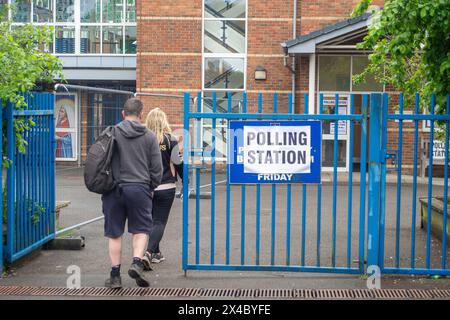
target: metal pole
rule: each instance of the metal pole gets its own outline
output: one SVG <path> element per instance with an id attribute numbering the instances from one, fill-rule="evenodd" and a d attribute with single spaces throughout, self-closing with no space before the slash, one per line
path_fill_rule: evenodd
<path id="1" fill-rule="evenodd" d="M 370 112 L 369 153 L 369 200 L 368 223 L 368 266 L 374 265 L 379 266 L 379 226 L 380 204 L 381 171 L 381 145 L 382 95 L 380 94 L 371 94 L 370 105 Z"/>
<path id="2" fill-rule="evenodd" d="M 84 226 L 101 220 L 104 219 L 104 216 L 100 216 L 98 217 L 84 222 L 68 227 L 63 229 L 56 232 L 56 236 L 57 236 L 66 232 L 70 231 L 74 229 L 80 228 Z"/>

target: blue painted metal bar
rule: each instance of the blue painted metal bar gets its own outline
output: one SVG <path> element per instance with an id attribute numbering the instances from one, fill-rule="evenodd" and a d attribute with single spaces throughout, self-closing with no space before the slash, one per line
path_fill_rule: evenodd
<path id="1" fill-rule="evenodd" d="M 230 210 L 230 194 L 231 190 L 229 180 L 229 168 L 227 165 L 227 169 L 226 196 L 226 264 L 230 264 Z M 230 92 L 228 92 L 227 95 L 227 111 L 228 113 L 232 113 L 232 97 Z M 231 140 L 230 141 L 231 137 L 229 130 L 227 130 L 227 141 L 229 142 L 228 147 L 230 146 Z"/>
<path id="2" fill-rule="evenodd" d="M 200 222 L 201 218 L 200 213 L 201 205 L 200 200 L 200 196 L 201 188 L 200 190 L 201 178 L 200 165 L 196 163 L 195 176 L 196 174 L 195 184 L 196 202 L 195 225 L 196 223 L 195 232 L 196 243 L 195 252 L 195 258 L 196 264 L 200 264 L 200 234 L 201 224 Z M 197 149 L 201 148 L 201 118 L 198 118 L 194 121 L 197 121 L 196 134 L 196 147 Z M 202 103 L 202 97 L 201 92 L 198 92 L 197 97 L 197 111 L 201 113 Z"/>
<path id="3" fill-rule="evenodd" d="M 445 201 L 448 201 L 448 188 L 449 172 L 448 168 L 449 162 L 449 153 L 450 125 L 448 120 L 445 125 L 445 145 L 444 150 L 445 150 L 444 173 L 444 193 L 443 197 L 444 201 L 443 212 L 443 217 L 442 240 L 442 259 L 441 268 L 446 270 L 447 246 L 447 225 L 448 209 L 448 205 L 445 205 Z M 446 111 L 449 116 L 450 114 L 450 94 L 448 94 L 447 97 Z"/>
<path id="4" fill-rule="evenodd" d="M 241 265 L 245 265 L 245 239 L 246 215 L 246 211 L 245 213 L 246 207 L 246 186 L 242 184 L 241 189 Z M 245 92 L 243 95 L 243 108 L 242 112 L 245 113 L 247 112 L 247 95 Z"/>
<path id="5" fill-rule="evenodd" d="M 413 160 L 413 174 L 412 197 L 412 208 L 411 231 L 411 269 L 415 269 L 415 241 L 416 231 L 417 195 L 417 183 L 418 151 L 418 138 L 419 120 L 414 120 L 414 140 L 413 145 L 414 143 Z M 414 114 L 419 114 L 419 108 L 420 98 L 419 94 L 415 94 L 415 99 Z"/>
<path id="6" fill-rule="evenodd" d="M 40 116 L 53 115 L 54 111 L 52 110 L 14 110 L 13 115 L 16 116 Z"/>
<path id="7" fill-rule="evenodd" d="M 276 185 L 272 184 L 272 210 L 271 216 L 272 214 L 271 221 L 271 265 L 275 264 L 276 242 Z M 273 96 L 273 110 L 274 114 L 277 114 L 278 106 L 277 107 L 278 101 L 278 95 L 275 93 Z"/>
<path id="8" fill-rule="evenodd" d="M 235 113 L 231 114 L 226 114 L 227 119 L 233 120 L 246 119 L 265 119 L 272 120 L 270 119 L 285 120 L 311 120 L 312 118 L 316 120 L 332 121 L 339 120 L 348 120 L 362 121 L 362 115 L 351 115 L 347 114 L 343 115 L 329 114 L 314 115 L 314 116 L 303 114 L 287 114 L 259 113 Z M 222 114 L 212 113 L 202 113 L 194 112 L 189 114 L 189 118 L 194 118 L 215 119 L 219 119 L 224 117 L 223 112 Z M 439 120 L 445 120 L 444 118 Z"/>
<path id="9" fill-rule="evenodd" d="M 347 231 L 347 267 L 350 268 L 351 266 L 351 256 L 352 234 L 352 206 L 353 184 L 353 152 L 354 136 L 353 138 L 354 130 L 354 122 L 350 120 L 349 127 L 349 135 L 350 133 L 349 142 L 349 157 L 348 161 L 350 162 L 349 168 L 348 183 L 348 199 Z M 354 114 L 354 93 L 350 97 L 350 114 Z"/>
<path id="10" fill-rule="evenodd" d="M 15 190 L 11 190 L 11 192 L 14 192 L 14 199 L 18 199 L 15 202 L 14 208 L 17 225 L 16 226 L 15 234 L 17 246 L 14 251 L 15 252 L 22 250 L 25 246 L 24 240 L 26 228 L 25 227 L 27 220 L 25 219 L 26 215 L 26 211 L 20 211 L 20 203 L 22 200 L 20 196 L 20 192 L 19 189 L 21 185 L 21 177 L 20 173 L 22 166 L 21 160 L 22 156 L 17 150 L 15 156 L 15 165 L 13 174 L 15 175 Z"/>
<path id="11" fill-rule="evenodd" d="M 261 221 L 261 206 L 260 202 L 261 196 L 261 185 L 257 183 L 256 188 L 256 265 L 259 265 L 260 261 L 260 241 Z M 262 113 L 263 109 L 263 97 L 261 93 L 258 96 L 258 113 Z"/>
<path id="12" fill-rule="evenodd" d="M 37 249 L 49 241 L 55 238 L 54 235 L 48 235 L 50 236 L 43 237 L 43 238 L 38 240 L 25 249 L 23 250 L 21 250 L 13 254 L 11 258 L 13 262 L 23 257 L 28 254 L 32 251 Z"/>
<path id="13" fill-rule="evenodd" d="M 55 129 L 54 125 L 55 121 L 55 115 L 54 115 L 49 118 L 49 123 L 48 127 L 50 128 L 49 133 L 51 142 L 50 146 L 51 148 L 50 153 L 50 157 L 51 161 L 50 162 L 51 166 L 50 170 L 51 174 L 50 185 L 50 203 L 52 210 L 51 230 L 55 233 L 53 235 L 53 239 L 56 235 L 56 200 L 55 195 L 56 167 L 56 163 L 55 154 L 56 150 Z M 55 106 L 54 107 L 55 100 L 53 97 L 49 97 L 50 107 L 53 111 Z"/>
<path id="14" fill-rule="evenodd" d="M 317 201 L 317 229 L 316 250 L 316 266 L 320 268 L 321 262 L 321 224 L 322 202 L 322 184 L 318 184 Z M 324 114 L 323 113 L 323 95 L 322 92 L 319 96 L 319 110 L 318 115 Z M 322 159 L 319 160 L 322 161 Z"/>
<path id="15" fill-rule="evenodd" d="M 398 151 L 397 160 L 398 164 L 397 181 L 397 195 L 396 218 L 396 268 L 400 268 L 400 241 L 401 229 L 400 231 L 401 225 L 401 185 L 402 169 L 403 135 L 403 121 L 401 118 L 398 123 Z M 399 99 L 399 114 L 402 115 L 404 106 L 404 96 L 401 92 Z"/>
<path id="16" fill-rule="evenodd" d="M 428 276 L 434 275 L 449 276 L 450 274 L 450 270 L 448 269 L 439 269 L 417 268 L 413 269 L 405 268 L 384 268 L 383 272 L 386 274 L 399 274 L 420 275 L 430 275 Z"/>
<path id="17" fill-rule="evenodd" d="M 427 215 L 426 238 L 426 268 L 430 270 L 431 264 L 431 260 L 430 262 L 431 256 L 431 207 L 433 184 L 432 186 L 433 168 L 433 155 L 434 133 L 434 120 L 431 120 L 430 127 L 430 135 L 429 154 L 428 177 L 428 197 Z M 435 96 L 436 95 L 432 94 L 430 104 L 430 114 L 434 116 L 435 106 Z"/>
<path id="18" fill-rule="evenodd" d="M 387 132 L 388 122 L 387 118 L 388 110 L 388 98 L 389 98 L 387 93 L 383 93 L 382 99 L 382 111 L 381 134 L 381 152 L 380 159 L 381 163 L 380 194 L 380 207 L 379 230 L 379 267 L 382 269 L 384 266 L 384 254 L 385 232 L 386 208 L 386 165 L 387 143 Z"/>
<path id="19" fill-rule="evenodd" d="M 301 251 L 301 264 L 303 267 L 306 263 L 305 259 L 306 253 L 306 215 L 307 193 L 307 188 L 306 184 L 302 184 L 302 228 Z M 308 94 L 304 94 L 304 114 L 309 114 L 309 98 Z"/>
<path id="20" fill-rule="evenodd" d="M 10 161 L 7 173 L 7 209 L 6 207 L 7 215 L 7 238 L 6 253 L 8 261 L 12 263 L 12 258 L 15 251 L 14 248 L 15 242 L 14 235 L 15 231 L 14 206 L 14 194 L 13 192 L 15 183 L 14 170 L 15 162 L 14 164 L 15 156 L 14 158 L 15 150 L 15 141 L 13 121 L 13 105 L 10 103 L 8 103 L 7 108 L 7 139 L 8 143 L 7 148 L 7 157 Z"/>
<path id="21" fill-rule="evenodd" d="M 36 127 L 33 127 L 30 131 L 32 136 L 32 140 L 30 142 L 30 149 L 27 150 L 32 153 L 30 154 L 32 163 L 32 184 L 33 188 L 32 197 L 32 214 L 36 213 L 38 209 L 37 203 L 38 199 L 38 185 L 37 176 L 38 174 L 36 156 L 37 151 L 36 134 Z M 38 221 L 37 223 L 34 223 L 34 226 L 37 231 L 38 236 L 38 240 L 41 240 L 43 237 L 41 225 Z"/>
<path id="22" fill-rule="evenodd" d="M 188 262 L 188 205 L 189 207 L 188 198 L 188 194 L 189 188 L 188 181 L 189 177 L 188 175 L 190 158 L 189 160 L 189 124 L 190 102 L 190 94 L 185 92 L 184 97 L 184 130 L 183 145 L 184 143 L 183 152 L 183 220 L 182 249 L 182 267 L 185 272 L 187 270 Z"/>
<path id="23" fill-rule="evenodd" d="M 320 267 L 320 268 L 308 266 L 300 266 L 268 265 L 226 265 L 216 264 L 214 265 L 188 265 L 186 269 L 193 270 L 207 270 L 230 271 L 253 271 L 294 272 L 326 273 L 347 274 L 358 274 L 360 273 L 359 269 L 352 269 L 336 267 L 337 268 L 325 267 Z"/>
<path id="24" fill-rule="evenodd" d="M 365 226 L 366 204 L 366 173 L 367 151 L 367 135 L 368 113 L 368 95 L 363 95 L 362 98 L 361 110 L 363 117 L 361 124 L 361 146 L 360 175 L 360 199 L 359 228 L 359 268 L 360 272 L 364 272 L 365 248 L 365 232 L 366 224 Z"/>
<path id="25" fill-rule="evenodd" d="M 286 215 L 286 265 L 290 265 L 291 242 L 291 203 L 292 185 L 288 183 L 287 188 L 287 194 Z M 291 92 L 288 96 L 288 113 L 293 113 L 293 100 Z"/>
<path id="26" fill-rule="evenodd" d="M 381 162 L 381 134 L 382 94 L 371 94 L 370 99 L 370 130 L 369 135 L 370 139 L 369 146 L 369 200 L 368 223 L 368 241 L 367 248 L 368 252 L 367 257 L 367 262 L 368 266 L 374 265 L 379 266 L 379 226 L 380 204 L 380 184 Z"/>
<path id="27" fill-rule="evenodd" d="M 337 178 L 338 156 L 338 122 L 336 119 L 334 122 L 334 137 L 333 160 L 333 177 L 332 200 L 332 267 L 335 267 L 336 263 L 336 244 L 337 212 Z M 339 94 L 335 94 L 335 115 L 339 115 Z"/>
<path id="28" fill-rule="evenodd" d="M 388 116 L 388 120 L 397 120 L 401 119 L 406 120 L 424 120 L 445 121 L 449 121 L 450 119 L 450 115 L 443 115 L 433 114 L 435 115 L 427 114 L 402 114 L 404 115 L 396 114 L 389 114 Z"/>
<path id="29" fill-rule="evenodd" d="M 215 201 L 215 197 L 216 165 L 216 119 L 212 119 L 212 141 L 211 145 L 212 149 L 211 154 L 211 215 L 210 246 L 211 244 L 210 253 L 210 263 L 213 264 L 215 263 Z M 212 112 L 215 113 L 217 112 L 217 95 L 214 91 L 213 96 L 213 107 Z"/>

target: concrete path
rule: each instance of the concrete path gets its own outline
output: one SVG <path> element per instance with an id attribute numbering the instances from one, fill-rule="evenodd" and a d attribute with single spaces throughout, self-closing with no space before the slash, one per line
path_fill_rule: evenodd
<path id="1" fill-rule="evenodd" d="M 329 289 L 366 288 L 366 280 L 362 276 L 335 274 L 312 273 L 215 271 L 189 271 L 186 278 L 181 268 L 182 203 L 176 198 L 161 247 L 167 260 L 157 266 L 148 274 L 153 287 L 194 288 L 287 288 L 325 288 Z M 66 272 L 69 266 L 76 265 L 81 268 L 81 286 L 86 287 L 102 287 L 109 272 L 109 263 L 107 253 L 107 241 L 103 236 L 103 220 L 87 226 L 76 232 L 86 237 L 86 247 L 80 251 L 38 251 L 12 267 L 12 274 L 0 280 L 0 286 L 17 285 L 24 286 L 65 287 L 68 276 Z M 60 227 L 66 227 L 101 215 L 100 197 L 85 190 L 80 169 L 59 169 L 57 181 L 57 200 L 66 200 L 71 202 L 70 206 L 62 211 Z M 345 266 L 347 256 L 348 200 L 348 189 L 345 183 L 340 183 L 337 194 L 336 253 L 336 266 Z M 332 186 L 325 182 L 322 193 L 322 227 L 320 256 L 322 266 L 331 266 L 332 230 Z M 307 187 L 306 244 L 305 260 L 307 265 L 315 265 L 317 257 L 317 187 Z M 402 187 L 402 198 L 400 246 L 400 264 L 404 267 L 410 266 L 410 249 L 412 192 L 409 183 Z M 382 288 L 450 289 L 450 278 L 435 279 L 427 277 L 409 276 L 383 276 Z M 230 255 L 231 263 L 239 264 L 241 256 L 241 187 L 233 187 L 231 195 L 231 250 Z M 271 208 L 272 194 L 271 187 L 262 187 L 261 203 L 261 265 L 270 263 Z M 300 185 L 292 188 L 291 265 L 299 265 L 301 256 L 301 201 L 302 189 Z M 396 186 L 388 183 L 386 210 L 386 248 L 385 263 L 392 266 L 395 262 Z M 286 264 L 286 187 L 277 187 L 276 197 L 277 201 L 276 256 L 276 264 Z M 255 260 L 255 187 L 246 187 L 246 217 L 245 262 L 252 265 Z M 217 189 L 215 229 L 216 243 L 216 263 L 223 263 L 225 258 L 225 185 L 220 185 Z M 210 258 L 210 200 L 201 200 L 200 224 L 201 228 L 200 258 L 202 263 L 208 263 Z M 355 185 L 353 189 L 351 243 L 351 262 L 353 268 L 358 264 L 359 222 L 359 186 Z M 424 267 L 425 247 L 425 231 L 420 229 L 419 210 L 416 221 L 416 267 Z M 130 236 L 126 235 L 124 244 L 123 281 L 125 287 L 134 287 L 135 283 L 125 275 L 131 259 Z M 190 262 L 194 262 L 195 254 L 195 201 L 190 199 Z M 433 267 L 439 267 L 441 260 L 441 243 L 433 237 L 431 261 Z M 418 197 L 426 196 L 427 185 L 419 185 Z M 442 186 L 433 186 L 433 194 L 442 195 Z M 201 185 L 210 183 L 209 176 L 203 175 Z M 450 249 L 447 253 L 447 265 L 450 265 Z"/>

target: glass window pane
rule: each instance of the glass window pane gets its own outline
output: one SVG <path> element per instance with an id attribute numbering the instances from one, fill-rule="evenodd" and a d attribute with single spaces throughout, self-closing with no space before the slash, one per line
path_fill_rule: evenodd
<path id="1" fill-rule="evenodd" d="M 106 23 L 121 23 L 123 20 L 123 0 L 103 0 L 103 22 Z"/>
<path id="2" fill-rule="evenodd" d="M 74 22 L 74 18 L 75 6 L 74 4 L 75 0 L 56 0 L 56 22 Z"/>
<path id="3" fill-rule="evenodd" d="M 319 56 L 319 91 L 350 91 L 350 64 L 351 56 Z"/>
<path id="4" fill-rule="evenodd" d="M 245 18 L 246 12 L 246 0 L 205 0 L 205 18 Z"/>
<path id="5" fill-rule="evenodd" d="M 126 0 L 127 5 L 126 8 L 126 22 L 136 22 L 136 0 Z"/>
<path id="6" fill-rule="evenodd" d="M 334 151 L 334 140 L 323 140 L 322 143 L 322 166 L 325 167 L 333 167 Z M 338 143 L 338 167 L 346 167 L 346 145 L 347 141 L 345 140 L 339 140 Z"/>
<path id="7" fill-rule="evenodd" d="M 135 54 L 136 52 L 136 43 L 137 45 L 136 38 L 136 27 L 125 27 L 125 53 L 128 54 Z"/>
<path id="8" fill-rule="evenodd" d="M 103 53 L 106 54 L 122 54 L 123 52 L 123 34 L 122 27 L 103 27 Z"/>
<path id="9" fill-rule="evenodd" d="M 53 0 L 34 0 L 33 5 L 33 22 L 53 22 Z"/>
<path id="10" fill-rule="evenodd" d="M 63 27 L 59 26 L 55 28 L 56 36 L 56 41 L 55 52 L 57 53 L 61 53 L 70 54 L 75 53 L 75 28 L 71 27 Z"/>
<path id="11" fill-rule="evenodd" d="M 204 87 L 214 89 L 244 89 L 244 59 L 236 58 L 206 58 L 205 63 L 205 80 Z"/>
<path id="12" fill-rule="evenodd" d="M 245 53 L 246 38 L 245 25 L 245 21 L 210 20 L 205 20 L 205 46 L 204 51 L 207 53 Z"/>
<path id="13" fill-rule="evenodd" d="M 82 26 L 80 32 L 80 52 L 83 53 L 100 53 L 100 27 L 96 26 Z"/>
<path id="14" fill-rule="evenodd" d="M 374 76 L 369 73 L 366 77 L 364 82 L 358 85 L 353 85 L 353 91 L 379 91 L 377 92 L 383 91 L 383 86 L 375 80 Z M 367 66 L 369 62 L 367 56 L 353 56 L 353 75 L 357 75 L 363 72 Z"/>
<path id="15" fill-rule="evenodd" d="M 13 8 L 14 11 L 15 9 L 15 14 L 13 17 L 13 21 L 15 22 L 28 23 L 30 22 L 31 14 L 31 0 L 11 0 L 11 4 Z"/>
<path id="16" fill-rule="evenodd" d="M 96 23 L 101 22 L 100 19 L 100 0 L 80 0 L 80 19 L 82 23 Z"/>

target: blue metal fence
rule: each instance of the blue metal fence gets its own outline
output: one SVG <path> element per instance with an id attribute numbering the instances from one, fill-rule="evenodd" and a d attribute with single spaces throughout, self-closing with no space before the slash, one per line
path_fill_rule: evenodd
<path id="1" fill-rule="evenodd" d="M 6 205 L 7 219 L 7 233 L 5 251 L 5 257 L 8 261 L 12 262 L 22 257 L 55 237 L 55 134 L 54 111 L 54 95 L 49 93 L 33 93 L 25 96 L 27 107 L 23 110 L 16 110 L 12 104 L 7 105 L 5 118 L 7 129 L 7 157 L 10 161 L 7 173 Z M 26 144 L 26 152 L 21 154 L 16 146 L 16 133 L 13 121 L 17 119 L 31 120 L 36 124 L 24 132 Z"/>
<path id="2" fill-rule="evenodd" d="M 183 202 L 183 270 L 248 270 L 326 272 L 358 274 L 364 272 L 365 212 L 366 187 L 365 183 L 359 184 L 359 223 L 360 229 L 356 231 L 359 249 L 352 253 L 352 227 L 355 217 L 351 209 L 347 213 L 347 222 L 345 230 L 338 235 L 337 220 L 338 206 L 341 200 L 337 197 L 338 187 L 337 179 L 338 163 L 337 143 L 338 139 L 338 121 L 346 120 L 350 122 L 350 149 L 353 149 L 354 121 L 361 124 L 361 139 L 365 142 L 367 135 L 368 95 L 362 96 L 362 114 L 338 114 L 339 95 L 335 95 L 335 112 L 331 114 L 323 114 L 323 95 L 320 96 L 320 112 L 316 114 L 309 114 L 308 95 L 304 95 L 304 114 L 294 113 L 291 94 L 287 97 L 287 105 L 280 106 L 278 93 L 273 95 L 269 113 L 263 113 L 263 95 L 259 94 L 257 101 L 257 113 L 248 113 L 247 93 L 243 95 L 242 113 L 232 113 L 230 106 L 226 113 L 217 113 L 217 97 L 213 93 L 212 112 L 208 113 L 201 112 L 202 96 L 198 93 L 195 106 L 191 109 L 191 96 L 185 93 L 184 124 L 185 132 L 189 132 L 190 128 L 195 128 L 194 147 L 191 148 L 189 137 L 184 137 L 184 199 L 188 199 L 189 189 L 187 182 L 189 170 L 194 170 L 195 177 L 192 188 L 196 195 L 195 203 Z M 322 219 L 327 213 L 323 212 L 322 185 L 302 185 L 299 191 L 296 185 L 290 184 L 283 186 L 272 184 L 268 189 L 260 185 L 248 185 L 236 186 L 230 185 L 227 172 L 224 187 L 218 191 L 215 150 L 217 140 L 215 128 L 217 119 L 230 120 L 234 119 L 251 120 L 263 119 L 276 120 L 320 120 L 326 122 L 334 122 L 335 128 L 334 141 L 331 219 L 331 234 L 327 233 Z M 211 187 L 211 199 L 207 201 L 200 201 L 201 179 L 206 168 L 203 164 L 207 157 L 211 160 L 209 169 L 210 177 L 208 183 Z M 202 121 L 210 121 L 212 129 L 211 150 L 205 150 L 202 143 L 198 143 Z M 307 237 L 308 230 L 313 229 L 308 215 L 312 216 L 314 211 L 317 215 L 315 247 L 315 256 L 311 258 L 307 254 L 310 246 Z M 317 193 L 317 210 L 310 211 L 307 204 L 311 201 L 308 193 Z M 349 192 L 345 202 L 351 208 L 356 193 Z M 361 163 L 366 163 L 366 145 L 362 143 Z M 345 239 L 345 245 L 338 253 L 338 236 Z M 366 166 L 361 165 L 361 182 L 366 180 Z M 301 198 L 300 208 L 293 207 L 293 201 L 297 201 L 299 194 Z M 328 249 L 330 264 L 324 263 L 324 253 Z M 239 208 L 232 205 L 233 199 L 240 202 Z M 270 197 L 270 204 L 262 205 L 266 197 Z M 299 218 L 299 229 L 291 220 Z M 351 189 L 355 183 L 349 178 L 348 184 Z M 354 100 L 352 96 L 350 109 L 354 111 Z M 209 207 L 209 215 L 205 216 L 204 209 Z M 230 243 L 237 237 L 240 239 L 234 245 Z M 262 225 L 262 218 L 271 226 Z M 228 106 L 232 105 L 230 96 L 228 96 Z M 293 239 L 299 236 L 299 244 Z M 265 212 L 271 216 L 265 219 Z M 286 197 L 281 198 L 282 193 L 286 193 Z M 219 236 L 225 241 L 217 241 Z M 283 107 L 287 112 L 281 113 Z M 294 251 L 294 245 L 299 247 Z"/>
<path id="3" fill-rule="evenodd" d="M 379 237 L 379 248 L 369 248 L 369 264 L 379 265 L 383 273 L 400 274 L 450 275 L 450 269 L 447 264 L 448 257 L 447 234 L 448 205 L 444 200 L 442 208 L 442 218 L 434 217 L 433 223 L 442 226 L 442 234 L 439 240 L 435 239 L 433 247 L 431 230 L 432 226 L 432 199 L 438 197 L 448 199 L 449 132 L 450 114 L 450 95 L 447 95 L 445 113 L 440 115 L 435 114 L 436 97 L 432 94 L 429 108 L 430 112 L 426 114 L 419 112 L 420 96 L 416 95 L 412 114 L 405 114 L 404 97 L 402 93 L 399 98 L 399 109 L 397 114 L 388 113 L 389 97 L 386 93 L 375 97 L 381 101 L 373 111 L 375 116 L 381 127 L 380 157 L 376 164 L 376 169 L 381 171 L 380 181 L 374 176 L 369 188 L 373 187 L 375 192 L 380 192 L 379 208 L 374 205 L 369 211 L 369 220 L 371 212 L 377 215 L 379 209 L 379 227 L 376 231 L 377 223 L 375 216 L 373 224 L 369 223 L 373 230 L 369 230 L 369 237 L 372 233 L 374 238 Z M 426 187 L 426 199 L 428 204 L 426 210 L 426 226 L 425 235 L 416 228 L 417 219 L 418 185 L 419 129 L 419 124 L 423 121 L 430 121 L 430 132 L 422 132 L 422 137 L 429 138 L 428 159 L 428 175 Z M 405 121 L 413 121 L 413 146 L 406 146 L 413 148 L 411 221 L 407 221 L 411 230 L 407 234 L 402 228 L 402 222 L 408 210 L 402 198 L 403 183 L 402 178 L 404 164 L 402 156 L 405 152 L 403 138 Z M 392 125 L 398 133 L 396 171 L 397 176 L 395 206 L 387 208 L 386 177 L 388 152 L 387 144 L 388 124 L 397 121 L 397 125 Z M 433 143 L 435 139 L 435 124 L 438 121 L 442 122 L 444 130 L 444 177 L 442 187 L 437 188 L 433 182 L 434 160 Z M 394 242 L 395 254 L 392 260 L 388 258 L 386 250 L 386 232 L 389 228 L 395 230 Z M 405 259 L 404 251 L 405 243 L 400 240 L 410 236 L 410 251 L 409 258 Z M 387 218 L 389 212 L 395 213 L 395 224 L 388 225 Z M 419 242 L 418 237 L 424 238 L 424 243 Z M 422 252 L 419 258 L 417 252 L 419 248 Z M 375 121 L 371 118 L 371 128 Z"/>
<path id="4" fill-rule="evenodd" d="M 202 97 L 199 93 L 191 110 L 191 96 L 185 93 L 184 130 L 194 135 L 192 148 L 188 136 L 184 138 L 184 198 L 188 198 L 188 179 L 189 169 L 194 171 L 193 187 L 195 202 L 183 202 L 183 270 L 239 270 L 328 272 L 339 273 L 365 273 L 365 258 L 368 265 L 378 265 L 383 273 L 431 274 L 450 275 L 447 259 L 447 207 L 444 205 L 442 243 L 434 255 L 441 253 L 439 266 L 432 264 L 431 225 L 431 206 L 428 210 L 426 231 L 417 230 L 418 188 L 419 122 L 431 121 L 427 194 L 428 202 L 435 195 L 448 199 L 448 157 L 445 157 L 443 187 L 433 192 L 433 156 L 434 122 L 445 121 L 445 155 L 449 152 L 450 97 L 447 98 L 447 115 L 434 115 L 435 97 L 431 98 L 430 114 L 419 114 L 419 99 L 417 95 L 413 114 L 405 114 L 404 95 L 399 95 L 398 114 L 390 113 L 388 109 L 389 98 L 387 94 L 364 94 L 361 98 L 361 114 L 355 114 L 355 95 L 350 95 L 349 114 L 338 114 L 339 94 L 334 95 L 334 114 L 324 114 L 324 96 L 319 94 L 319 109 L 317 114 L 309 114 L 308 95 L 304 95 L 303 114 L 293 113 L 292 96 L 287 97 L 287 106 L 279 104 L 279 96 L 275 94 L 271 102 L 271 108 L 263 113 L 263 96 L 259 93 L 257 101 L 257 112 L 249 113 L 247 95 L 243 94 L 242 113 L 233 113 L 230 106 L 226 113 L 217 112 L 217 98 L 213 94 L 212 113 L 202 113 Z M 333 135 L 333 161 L 331 185 L 273 185 L 268 188 L 262 185 L 230 185 L 227 171 L 225 180 L 217 182 L 215 147 L 217 143 L 216 123 L 218 119 L 223 120 L 320 120 L 324 123 L 333 122 L 336 129 Z M 349 158 L 353 159 L 353 147 L 360 145 L 360 179 L 354 179 L 353 162 L 349 167 L 346 199 L 339 195 L 338 173 L 338 121 L 347 121 L 349 133 L 348 142 L 350 151 Z M 412 210 L 405 208 L 402 199 L 403 182 L 404 124 L 407 120 L 413 121 L 412 190 Z M 206 121 L 212 126 L 211 150 L 204 149 L 201 124 Z M 412 214 L 408 232 L 411 239 L 410 251 L 405 254 L 402 249 L 405 245 L 405 230 L 401 234 L 407 214 Z M 424 267 L 416 267 L 417 251 L 423 245 L 416 238 L 425 234 Z M 211 200 L 201 200 L 201 181 L 206 179 L 211 189 Z M 358 122 L 361 128 L 360 141 L 355 141 L 355 126 Z M 386 243 L 386 232 L 393 229 L 396 233 L 389 239 L 395 243 Z M 387 139 L 391 132 L 397 133 L 397 148 L 392 149 L 395 139 Z M 355 216 L 353 203 L 355 199 L 359 200 L 359 214 Z M 393 130 L 388 130 L 388 121 L 398 121 Z M 387 178 L 395 188 L 387 194 Z M 395 251 L 394 258 L 388 257 L 387 246 Z M 393 168 L 387 165 L 388 159 L 396 159 Z M 401 263 L 406 256 L 409 261 L 409 267 Z M 205 159 L 211 159 L 210 166 L 205 166 Z M 389 221 L 386 217 L 392 213 L 395 217 Z M 368 168 L 368 184 L 366 178 L 366 164 Z M 233 105 L 229 95 L 228 106 Z M 324 198 L 324 188 L 328 194 Z M 285 113 L 279 113 L 284 107 Z M 390 140 L 391 149 L 387 148 Z"/>

